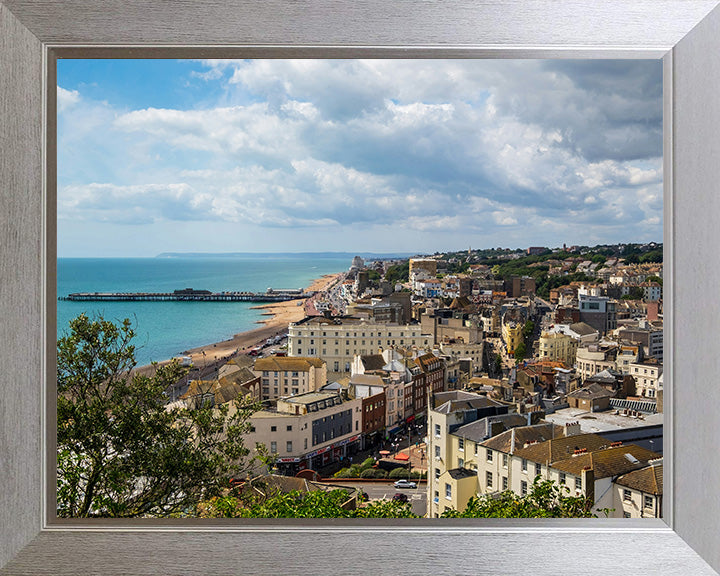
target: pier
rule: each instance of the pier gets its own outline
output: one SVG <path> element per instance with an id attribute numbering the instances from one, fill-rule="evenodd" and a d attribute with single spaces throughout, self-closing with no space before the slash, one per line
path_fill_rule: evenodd
<path id="1" fill-rule="evenodd" d="M 177 301 L 202 302 L 278 302 L 308 298 L 314 295 L 314 292 L 309 292 L 299 289 L 274 290 L 270 288 L 265 292 L 260 293 L 241 291 L 212 292 L 208 290 L 198 290 L 190 288 L 164 293 L 142 292 L 94 292 L 72 293 L 66 296 L 61 296 L 57 300 L 70 301 Z"/>

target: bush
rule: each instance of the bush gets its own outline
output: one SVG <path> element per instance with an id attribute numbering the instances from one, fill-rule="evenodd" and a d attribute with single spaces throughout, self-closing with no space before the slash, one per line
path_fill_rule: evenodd
<path id="1" fill-rule="evenodd" d="M 342 468 L 333 475 L 333 477 L 338 478 L 346 478 L 351 477 L 350 470 L 349 468 Z"/>
<path id="2" fill-rule="evenodd" d="M 372 457 L 368 457 L 367 459 L 363 461 L 361 465 L 360 465 L 363 470 L 365 470 L 372 467 L 375 463 L 375 459 Z"/>
<path id="3" fill-rule="evenodd" d="M 363 470 L 360 475 L 361 478 L 375 478 L 375 470 L 371 468 L 368 469 L 364 470 Z"/>
<path id="4" fill-rule="evenodd" d="M 393 469 L 389 474 L 388 477 L 392 479 L 399 479 L 408 478 L 409 474 L 407 469 L 403 467 Z"/>
<path id="5" fill-rule="evenodd" d="M 387 478 L 388 474 L 386 470 L 378 469 L 374 469 L 374 477 L 377 478 Z"/>

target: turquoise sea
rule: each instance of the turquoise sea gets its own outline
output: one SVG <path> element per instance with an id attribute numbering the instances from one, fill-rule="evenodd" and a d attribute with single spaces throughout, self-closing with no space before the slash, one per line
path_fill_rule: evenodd
<path id="1" fill-rule="evenodd" d="M 251 255 L 247 256 L 147 258 L 57 258 L 57 296 L 63 296 L 75 292 L 171 292 L 177 289 L 190 288 L 214 291 L 264 291 L 269 287 L 276 289 L 305 288 L 314 279 L 323 275 L 349 270 L 352 258 L 320 255 Z M 107 319 L 120 321 L 129 317 L 136 328 L 136 359 L 140 365 L 180 355 L 184 350 L 227 339 L 238 333 L 256 328 L 262 311 L 250 309 L 258 303 L 230 302 L 80 302 L 58 301 L 58 338 L 67 331 L 70 320 L 82 313 L 100 315 Z"/>

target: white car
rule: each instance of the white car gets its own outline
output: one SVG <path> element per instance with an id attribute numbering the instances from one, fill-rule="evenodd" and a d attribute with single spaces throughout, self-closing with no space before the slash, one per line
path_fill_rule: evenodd
<path id="1" fill-rule="evenodd" d="M 394 485 L 395 488 L 416 488 L 417 486 L 415 482 L 412 482 L 406 479 L 400 479 L 395 482 Z"/>

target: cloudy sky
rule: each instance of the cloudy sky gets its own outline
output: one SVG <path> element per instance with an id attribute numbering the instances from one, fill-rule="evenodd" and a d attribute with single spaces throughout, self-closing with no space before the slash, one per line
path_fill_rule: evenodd
<path id="1" fill-rule="evenodd" d="M 662 240 L 662 68 L 660 61 L 362 60 L 346 61 L 295 60 L 207 61 L 60 60 L 58 64 L 58 256 L 153 256 L 162 252 L 274 252 L 278 251 L 429 252 L 500 246 L 513 248 Z"/>

